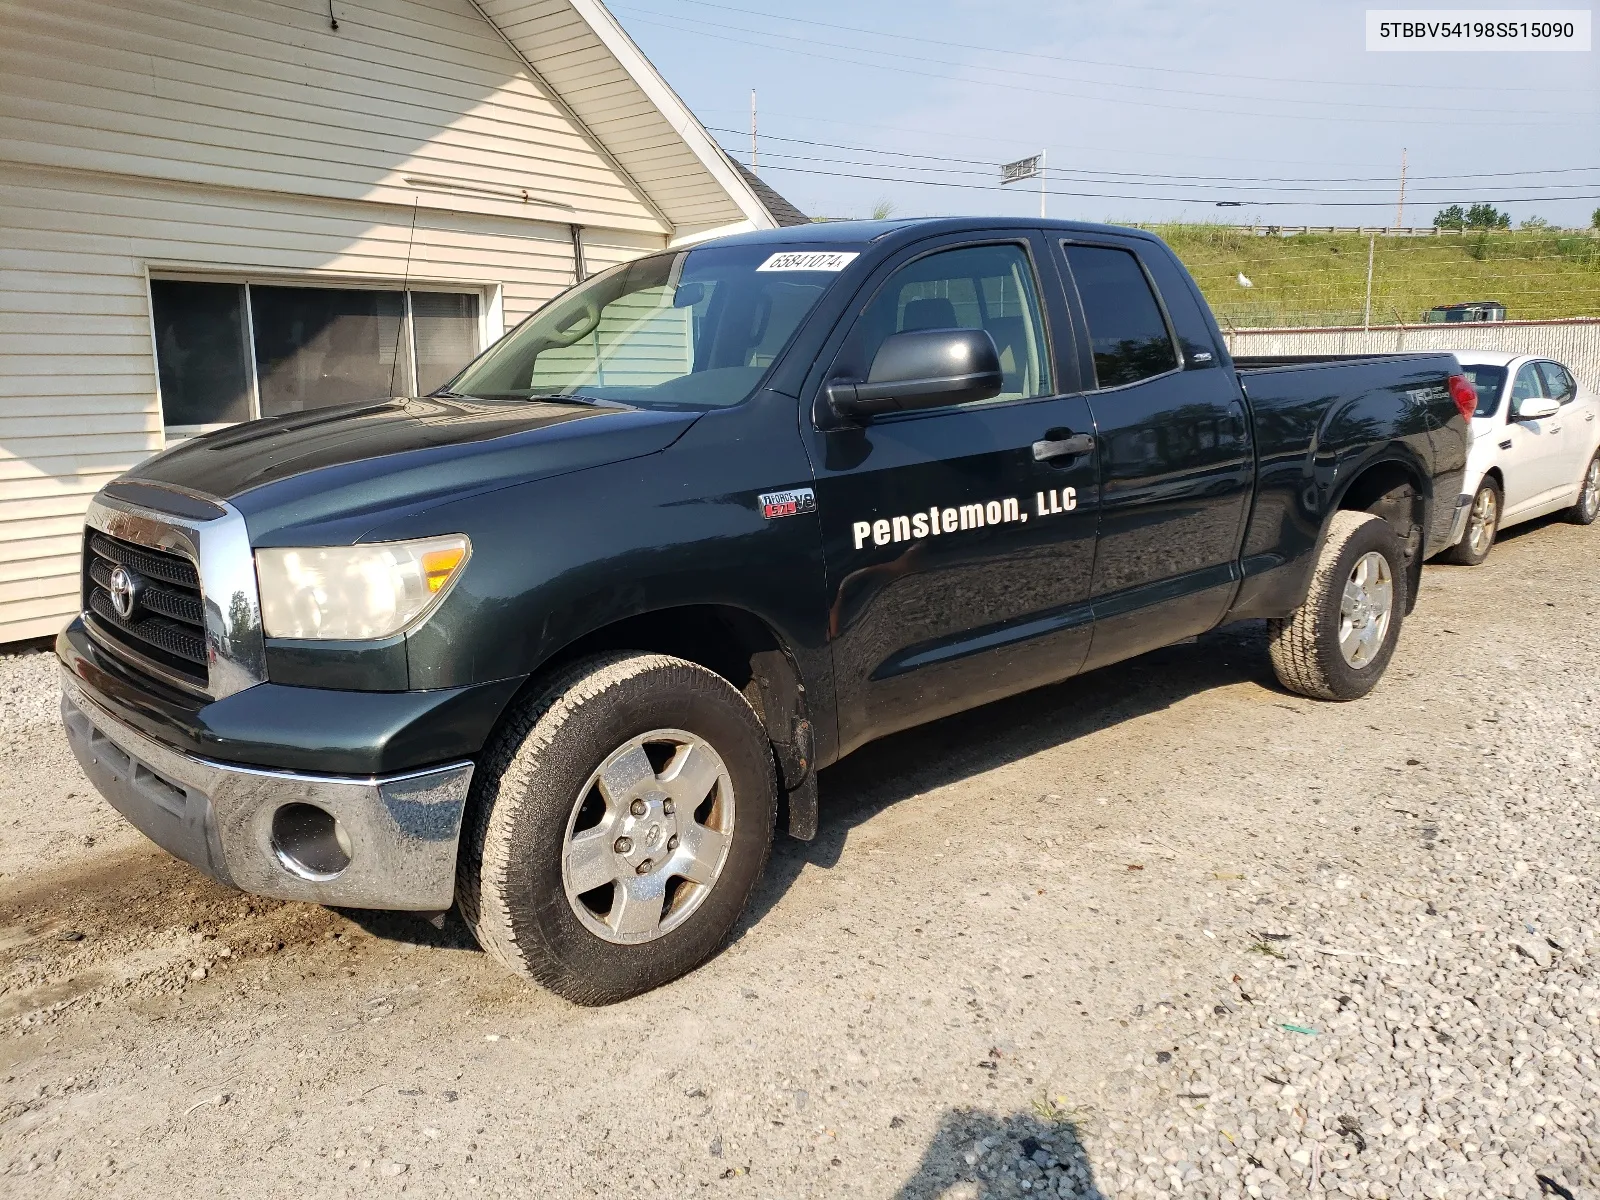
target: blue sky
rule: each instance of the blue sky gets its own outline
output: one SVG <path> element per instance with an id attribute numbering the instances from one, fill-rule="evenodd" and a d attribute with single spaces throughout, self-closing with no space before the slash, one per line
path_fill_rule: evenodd
<path id="1" fill-rule="evenodd" d="M 1424 225 L 1449 201 L 1496 201 L 1518 221 L 1535 214 L 1559 225 L 1587 225 L 1600 200 L 1600 53 L 1368 53 L 1364 48 L 1364 4 L 1219 0 L 1200 5 L 1144 0 L 1037 2 L 1033 0 L 815 0 L 802 7 L 755 0 L 611 0 L 612 11 L 696 113 L 742 161 L 749 161 L 749 90 L 757 88 L 762 176 L 809 214 L 863 216 L 885 201 L 900 215 L 1038 212 L 1036 183 L 995 190 L 998 162 L 1046 150 L 1050 216 L 1097 220 L 1189 219 L 1288 224 L 1392 224 L 1403 148 L 1409 164 L 1405 224 Z"/>

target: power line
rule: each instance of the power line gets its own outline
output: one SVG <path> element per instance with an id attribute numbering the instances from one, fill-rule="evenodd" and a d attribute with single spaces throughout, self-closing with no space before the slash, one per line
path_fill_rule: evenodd
<path id="1" fill-rule="evenodd" d="M 1361 187 L 1356 188 L 1283 186 L 1254 189 L 1239 183 L 1211 183 L 1189 182 L 1180 176 L 1145 183 L 1137 179 L 1102 178 L 1080 174 L 1068 176 L 1052 169 L 1044 173 L 1047 178 L 1058 178 L 1070 183 L 1155 187 L 1168 186 L 1172 178 L 1198 189 L 1233 193 L 1260 190 L 1272 193 L 1301 192 L 1320 194 L 1384 194 L 1385 188 Z M 916 164 L 887 164 L 826 157 L 789 154 L 768 149 L 765 158 L 879 169 L 893 169 L 950 175 L 992 177 L 998 168 L 990 164 L 985 171 L 962 167 L 923 166 Z M 1500 185 L 1509 190 L 1526 190 L 1542 188 L 1594 188 L 1600 181 L 1587 181 L 1576 183 L 1556 183 L 1548 182 Z M 1412 188 L 1413 194 L 1418 195 L 1446 192 L 1452 195 L 1460 188 Z M 1106 172 L 1107 176 L 1125 173 Z M 729 154 L 734 152 L 724 145 Z"/>
<path id="2" fill-rule="evenodd" d="M 859 174 L 773 164 L 766 169 L 810 175 L 972 190 L 1000 191 L 1000 184 L 989 185 L 949 181 L 914 179 L 892 176 Z M 1081 192 L 1046 188 L 1046 194 L 1080 198 L 1112 199 L 1214 205 L 1211 198 L 1188 196 L 1159 196 L 1097 192 Z M 1239 202 L 1246 207 L 1374 207 L 1387 204 L 1387 200 L 1349 201 L 1278 200 L 1252 200 Z M 1501 203 L 1600 199 L 1600 191 L 1589 194 L 1553 196 L 1494 197 L 1487 198 L 1464 196 L 1448 197 L 1431 203 Z"/>
<path id="3" fill-rule="evenodd" d="M 1140 178 L 1164 180 L 1263 183 L 1329 183 L 1358 182 L 1393 183 L 1393 175 L 1353 177 L 1270 177 L 1201 175 L 1177 173 L 1132 172 L 1092 169 L 1093 174 L 1135 179 Z M 867 147 L 764 133 L 762 138 L 814 147 L 985 167 L 991 171 L 998 170 L 1000 164 L 991 160 L 978 160 L 895 150 L 881 147 Z M 1441 180 L 1466 180 L 1593 172 L 1600 172 L 1600 166 L 1532 169 L 1517 171 L 1427 175 L 1411 175 L 1410 179 Z M 1050 175 L 1082 174 L 1091 172 L 1091 168 L 1050 168 Z M 746 131 L 726 127 L 706 126 L 713 132 L 741 135 Z M 1552 186 L 1587 186 L 1586 184 Z"/>
<path id="4" fill-rule="evenodd" d="M 752 17 L 791 22 L 894 40 L 911 41 L 957 49 L 979 51 L 1120 70 L 1134 70 L 1211 78 L 1232 79 L 1236 77 L 1225 73 L 1078 58 L 969 43 L 953 42 L 897 32 L 888 32 L 787 15 L 742 9 L 705 0 L 680 0 L 680 2 Z M 1256 76 L 1257 81 L 1333 87 L 1382 87 L 1399 89 L 1449 91 L 1477 90 L 1478 84 L 1448 85 L 1396 82 L 1323 80 L 1269 76 Z M 1550 89 L 1503 87 L 1496 83 L 1495 92 L 1545 93 Z"/>
<path id="5" fill-rule="evenodd" d="M 765 110 L 768 115 L 804 123 L 808 122 L 848 126 L 853 130 L 868 129 L 971 142 L 980 142 L 987 146 L 1009 144 L 1024 148 L 1038 145 L 1033 141 L 959 132 L 955 130 L 934 130 L 885 125 L 852 118 L 848 119 L 828 117 L 813 113 L 798 114 Z M 1198 154 L 1182 150 L 1142 151 L 1126 144 L 1113 147 L 1074 142 L 1053 141 L 1052 147 L 1077 150 L 1125 154 L 1139 157 L 1224 162 L 1262 162 L 1261 156 L 1240 157 L 1236 156 Z M 1343 166 L 1383 169 L 1372 164 L 1317 159 L 1316 165 Z M 702 106 L 703 111 L 739 112 L 742 117 L 745 110 L 734 110 L 711 106 Z M 1314 165 L 1302 160 L 1268 159 L 1289 165 Z"/>

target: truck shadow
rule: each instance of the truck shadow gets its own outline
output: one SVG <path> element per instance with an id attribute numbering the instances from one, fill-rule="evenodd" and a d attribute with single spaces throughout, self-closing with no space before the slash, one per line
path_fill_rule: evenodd
<path id="1" fill-rule="evenodd" d="M 927 1146 L 917 1169 L 894 1194 L 895 1200 L 977 1200 L 981 1197 L 1015 1194 L 1022 1178 L 1032 1182 L 1031 1193 L 1088 1200 L 1105 1200 L 1080 1139 L 1078 1122 L 1063 1114 L 1015 1113 L 1005 1117 L 963 1106 L 947 1111 Z M 1009 1184 L 996 1178 L 1008 1174 Z"/>
<path id="2" fill-rule="evenodd" d="M 1173 646 L 891 736 L 865 746 L 819 775 L 820 807 L 818 835 L 809 843 L 779 836 L 765 876 L 748 908 L 739 933 L 761 919 L 780 899 L 807 865 L 828 869 L 837 864 L 852 829 L 899 801 L 982 773 L 1096 731 L 1164 709 L 1192 695 L 1230 684 L 1253 682 L 1281 694 L 1268 660 L 1265 621 L 1248 621 L 1225 626 L 1190 643 Z"/>

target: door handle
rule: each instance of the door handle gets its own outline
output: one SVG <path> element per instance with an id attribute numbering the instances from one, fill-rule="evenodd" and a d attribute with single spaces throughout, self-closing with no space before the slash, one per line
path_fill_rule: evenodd
<path id="1" fill-rule="evenodd" d="M 1595 416 L 1593 412 L 1586 412 L 1585 417 L 1586 421 L 1591 422 L 1595 421 Z"/>
<path id="2" fill-rule="evenodd" d="M 1031 444 L 1034 461 L 1044 462 L 1063 457 L 1085 454 L 1091 452 L 1096 444 L 1093 436 L 1086 434 L 1077 434 L 1063 439 L 1055 440 L 1041 440 Z"/>

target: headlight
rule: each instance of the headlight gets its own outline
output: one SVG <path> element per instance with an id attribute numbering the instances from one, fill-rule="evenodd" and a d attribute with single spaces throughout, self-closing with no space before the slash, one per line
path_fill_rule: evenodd
<path id="1" fill-rule="evenodd" d="M 345 547 L 263 548 L 255 552 L 264 633 L 267 637 L 305 639 L 376 639 L 390 636 L 417 622 L 442 600 L 470 554 L 470 542 L 464 535 L 450 535 L 404 542 L 378 543 Z"/>

